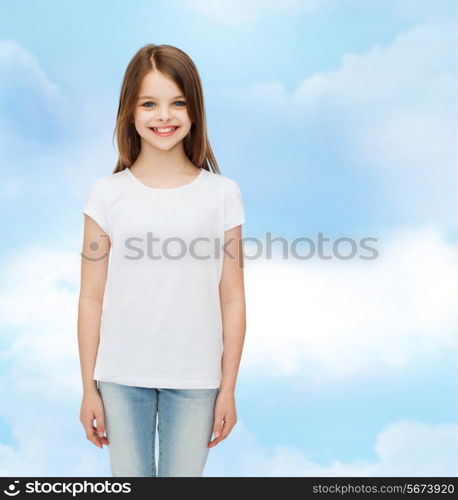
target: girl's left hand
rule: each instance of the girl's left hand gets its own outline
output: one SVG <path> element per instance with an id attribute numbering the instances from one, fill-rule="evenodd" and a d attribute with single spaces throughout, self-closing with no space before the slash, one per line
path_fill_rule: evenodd
<path id="1" fill-rule="evenodd" d="M 215 414 L 213 430 L 215 437 L 207 446 L 207 448 L 211 448 L 217 445 L 221 441 L 227 437 L 235 425 L 237 421 L 236 407 L 235 400 L 235 396 L 233 391 L 228 391 L 220 390 L 217 397 L 215 405 Z"/>

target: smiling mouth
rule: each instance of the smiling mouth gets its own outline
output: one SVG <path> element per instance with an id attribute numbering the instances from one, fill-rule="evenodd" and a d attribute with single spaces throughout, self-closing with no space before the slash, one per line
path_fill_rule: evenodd
<path id="1" fill-rule="evenodd" d="M 176 130 L 180 127 L 178 126 L 173 126 L 171 127 L 149 127 L 151 131 L 157 135 L 162 136 L 167 136 L 171 135 L 176 132 Z"/>

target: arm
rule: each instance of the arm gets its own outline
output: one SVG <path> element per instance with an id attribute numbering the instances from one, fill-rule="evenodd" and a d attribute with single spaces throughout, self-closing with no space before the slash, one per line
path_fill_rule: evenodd
<path id="1" fill-rule="evenodd" d="M 228 253 L 224 257 L 222 275 L 220 286 L 220 299 L 223 323 L 223 340 L 224 348 L 222 358 L 222 379 L 220 389 L 215 407 L 215 418 L 214 427 L 215 439 L 209 443 L 208 447 L 211 448 L 227 437 L 237 421 L 235 402 L 235 389 L 245 336 L 246 326 L 246 309 L 244 287 L 243 264 L 243 253 L 241 237 L 241 224 L 225 232 L 225 245 L 228 240 L 233 239 L 226 247 Z"/>
<path id="2" fill-rule="evenodd" d="M 220 286 L 220 296 L 223 324 L 223 339 L 224 349 L 222 359 L 222 379 L 220 391 L 225 392 L 234 392 L 243 348 L 246 328 L 246 310 L 244 288 L 243 263 L 243 254 L 241 236 L 241 224 L 225 232 L 225 243 L 233 237 L 233 241 L 226 246 L 228 255 L 224 256 L 222 276 Z"/>
<path id="3" fill-rule="evenodd" d="M 83 400 L 81 411 L 80 420 L 85 428 L 88 439 L 103 449 L 103 443 L 107 445 L 106 438 L 100 438 L 94 434 L 93 419 L 97 419 L 97 431 L 104 433 L 103 407 L 93 375 L 99 342 L 101 313 L 108 266 L 110 243 L 109 237 L 91 217 L 85 215 L 84 233 L 81 266 L 81 283 L 78 310 L 78 341 L 83 388 Z"/>

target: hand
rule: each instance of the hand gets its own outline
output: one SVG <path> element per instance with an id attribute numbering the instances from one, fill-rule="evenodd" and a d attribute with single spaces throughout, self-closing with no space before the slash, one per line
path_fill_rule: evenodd
<path id="1" fill-rule="evenodd" d="M 104 412 L 103 403 L 98 390 L 96 390 L 84 394 L 81 407 L 80 420 L 85 430 L 87 438 L 90 441 L 96 446 L 103 449 L 103 445 L 109 445 L 108 439 L 104 435 L 105 429 Z M 96 428 L 93 424 L 94 417 L 96 420 Z"/>
<path id="2" fill-rule="evenodd" d="M 221 441 L 227 437 L 237 422 L 237 418 L 235 400 L 234 392 L 230 391 L 220 390 L 215 404 L 215 414 L 213 432 L 215 438 L 207 446 L 207 448 L 211 448 L 217 445 Z"/>

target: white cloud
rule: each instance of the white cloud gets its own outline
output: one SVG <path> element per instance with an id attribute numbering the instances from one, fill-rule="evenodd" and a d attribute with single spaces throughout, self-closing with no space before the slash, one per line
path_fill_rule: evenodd
<path id="1" fill-rule="evenodd" d="M 270 448 L 262 445 L 256 435 L 245 427 L 242 421 L 238 421 L 230 436 L 210 452 L 205 473 L 206 477 L 244 477 L 248 476 L 259 477 L 423 477 L 456 476 L 456 425 L 450 423 L 430 424 L 422 422 L 408 421 L 395 422 L 386 426 L 376 438 L 374 449 L 377 458 L 372 461 L 364 461 L 344 462 L 337 459 L 328 465 L 322 465 L 312 461 L 302 450 L 289 446 L 277 446 Z M 307 432 L 306 425 L 303 433 Z"/>
<path id="2" fill-rule="evenodd" d="M 416 26 L 401 34 L 387 47 L 376 46 L 364 55 L 348 54 L 343 57 L 341 67 L 336 71 L 312 76 L 304 80 L 293 96 L 293 101 L 314 116 L 331 109 L 343 130 L 356 167 L 375 175 L 389 205 L 388 210 L 395 206 L 398 212 L 415 218 L 432 221 L 446 230 L 455 225 L 456 153 L 454 145 L 456 133 L 455 108 L 454 43 L 454 25 L 445 23 Z"/>
<path id="3" fill-rule="evenodd" d="M 21 79 L 25 78 L 25 82 L 29 83 L 40 90 L 41 95 L 51 99 L 60 97 L 60 92 L 58 87 L 52 82 L 48 78 L 40 66 L 37 60 L 26 50 L 22 47 L 14 40 L 0 40 L 0 66 L 8 72 L 3 76 L 7 77 L 8 86 L 4 80 L 4 86 L 0 87 L 3 93 L 9 90 L 14 91 L 14 87 L 13 83 L 20 84 Z"/>
<path id="4" fill-rule="evenodd" d="M 64 97 L 57 86 L 48 78 L 36 58 L 14 40 L 0 40 L 0 66 L 2 73 L 2 83 L 0 87 L 0 102 L 3 103 L 0 109 L 0 144 L 0 160 L 7 158 L 6 151 L 16 148 L 23 151 L 36 146 L 42 136 L 44 127 L 51 130 L 61 117 L 60 112 Z M 5 167 L 3 160 L 0 166 Z"/>
<path id="5" fill-rule="evenodd" d="M 430 221 L 445 231 L 455 228 L 456 154 L 455 146 L 456 138 L 456 86 L 454 53 L 455 27 L 450 20 L 415 26 L 398 35 L 387 46 L 375 45 L 365 54 L 348 53 L 343 55 L 340 67 L 332 71 L 313 74 L 305 78 L 291 95 L 281 82 L 261 82 L 248 87 L 238 86 L 224 91 L 232 98 L 249 105 L 254 99 L 269 103 L 271 112 L 284 118 L 289 112 L 291 125 L 301 127 L 305 122 L 312 124 L 326 136 L 330 130 L 346 143 L 346 159 L 354 168 L 364 172 L 377 185 L 387 212 L 394 217 L 394 212 L 414 222 Z M 329 140 L 332 148 L 333 136 Z"/>
<path id="6" fill-rule="evenodd" d="M 456 308 L 457 299 L 455 254 L 453 247 L 442 239 L 434 228 L 426 227 L 414 231 L 405 230 L 393 235 L 377 235 L 379 242 L 369 244 L 380 251 L 379 257 L 371 261 L 356 259 L 350 261 L 313 259 L 308 261 L 245 260 L 247 315 L 247 331 L 245 343 L 243 371 L 256 377 L 259 372 L 273 376 L 296 375 L 302 377 L 306 384 L 319 384 L 375 376 L 397 377 L 410 366 L 428 359 L 428 365 L 455 348 Z M 246 256 L 255 254 L 247 242 L 245 249 Z M 358 247 L 358 256 L 369 254 Z M 303 244 L 298 253 L 307 253 Z"/>
<path id="7" fill-rule="evenodd" d="M 117 92 L 99 92 L 93 88 L 90 94 L 78 95 L 73 93 L 71 100 L 48 75 L 37 58 L 14 40 L 2 40 L 0 44 L 0 66 L 3 75 L 0 87 L 0 101 L 5 104 L 0 110 L 0 168 L 5 178 L 0 185 L 0 194 L 7 199 L 15 199 L 21 196 L 40 196 L 46 200 L 59 198 L 64 190 L 83 200 L 91 181 L 98 176 L 114 170 L 116 153 L 111 145 L 116 114 Z M 69 114 L 69 110 L 76 109 L 77 113 Z"/>

